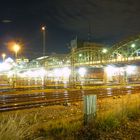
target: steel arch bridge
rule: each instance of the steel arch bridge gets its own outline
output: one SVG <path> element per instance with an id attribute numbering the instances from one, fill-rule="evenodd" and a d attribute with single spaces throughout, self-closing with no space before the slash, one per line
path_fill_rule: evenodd
<path id="1" fill-rule="evenodd" d="M 64 56 L 59 58 L 58 56 L 49 57 L 47 62 L 47 59 L 46 62 L 46 67 L 50 68 L 70 66 L 100 66 L 110 64 L 123 64 L 139 62 L 140 60 L 140 35 L 138 35 L 126 39 L 112 46 L 108 47 L 99 44 L 95 44 L 95 46 L 89 46 L 78 48 L 72 48 L 71 52 L 68 54 Z M 103 51 L 105 49 L 108 51 Z"/>
<path id="2" fill-rule="evenodd" d="M 73 62 L 76 66 L 85 65 L 100 65 L 107 64 L 128 63 L 132 63 L 140 61 L 140 35 L 137 35 L 137 36 L 129 38 L 123 41 L 116 44 L 109 48 L 105 48 L 107 49 L 107 52 L 103 52 L 104 46 L 99 47 L 98 49 L 93 47 L 84 47 L 79 49 L 77 48 L 71 52 L 71 54 L 70 56 Z"/>
<path id="3" fill-rule="evenodd" d="M 122 41 L 123 42 L 118 42 L 120 43 L 116 44 L 113 46 L 112 47 L 110 50 L 111 58 L 114 57 L 112 58 L 116 58 L 116 56 L 121 56 L 125 58 L 128 58 L 133 56 L 134 57 L 139 56 L 140 46 L 140 35 L 136 35 L 138 36 L 131 37 L 127 39 Z M 112 51 L 112 55 L 111 53 Z"/>
<path id="4" fill-rule="evenodd" d="M 71 52 L 69 54 L 63 55 L 53 55 L 41 60 L 39 60 L 39 59 L 32 62 L 33 63 L 30 62 L 28 66 L 16 71 L 20 73 L 25 72 L 29 70 L 31 71 L 35 71 L 41 68 L 41 67 L 45 68 L 44 67 L 49 71 L 50 71 L 54 68 L 57 68 L 70 67 L 72 72 L 71 77 L 72 80 L 70 81 L 74 82 L 75 80 L 75 68 L 83 66 L 92 66 L 94 69 L 94 66 L 100 67 L 100 66 L 104 68 L 105 65 L 116 64 L 130 64 L 138 62 L 140 62 L 140 35 L 139 35 L 132 37 L 120 42 L 116 44 L 111 47 L 107 47 L 103 45 L 96 44 L 92 46 L 87 46 L 79 48 L 72 48 Z M 104 51 L 102 50 L 106 49 L 109 51 Z M 36 63 L 36 62 L 40 62 L 41 63 Z M 35 65 L 34 63 L 35 61 Z"/>

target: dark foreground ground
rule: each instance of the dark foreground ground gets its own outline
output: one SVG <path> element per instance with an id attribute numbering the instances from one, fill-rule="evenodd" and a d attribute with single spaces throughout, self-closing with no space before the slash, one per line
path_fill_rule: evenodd
<path id="1" fill-rule="evenodd" d="M 77 102 L 69 104 L 63 104 L 51 106 L 44 107 L 44 106 L 38 108 L 28 109 L 16 111 L 6 112 L 0 113 L 0 140 L 140 140 L 140 94 L 135 94 L 133 95 L 126 95 L 122 97 L 117 97 L 113 98 L 113 97 L 102 99 L 98 99 L 97 104 L 97 115 L 94 120 L 85 125 L 84 122 L 83 106 L 83 102 Z"/>

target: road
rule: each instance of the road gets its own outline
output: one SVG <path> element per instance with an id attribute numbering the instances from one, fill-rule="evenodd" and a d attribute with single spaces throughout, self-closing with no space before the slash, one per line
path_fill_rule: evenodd
<path id="1" fill-rule="evenodd" d="M 13 110 L 30 108 L 44 106 L 60 104 L 67 104 L 65 103 L 71 102 L 82 101 L 84 96 L 84 95 L 95 94 L 97 95 L 97 98 L 104 98 L 117 96 L 121 96 L 127 94 L 129 94 L 140 93 L 140 86 L 128 86 L 124 87 L 119 87 L 111 88 L 113 87 L 92 89 L 74 90 L 54 90 L 50 92 L 46 92 L 41 90 L 40 91 L 36 89 L 32 90 L 32 93 L 28 93 L 27 90 L 23 89 L 20 91 L 22 94 L 17 93 L 19 92 L 18 90 L 14 90 L 13 94 L 8 94 L 9 90 L 5 91 L 1 91 L 0 100 L 0 111 L 8 111 Z"/>

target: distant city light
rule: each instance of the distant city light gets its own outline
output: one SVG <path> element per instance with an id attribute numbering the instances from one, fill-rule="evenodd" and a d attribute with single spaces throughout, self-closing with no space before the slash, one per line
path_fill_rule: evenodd
<path id="1" fill-rule="evenodd" d="M 71 70 L 67 67 L 66 67 L 62 69 L 62 73 L 64 78 L 66 78 L 70 76 Z"/>
<path id="2" fill-rule="evenodd" d="M 22 73 L 18 73 L 19 76 L 22 77 L 28 77 L 32 78 L 41 77 L 41 78 L 45 76 L 47 72 L 45 69 L 41 68 L 36 70 L 31 71 L 33 70 L 29 70 L 27 71 Z"/>
<path id="3" fill-rule="evenodd" d="M 55 77 L 61 77 L 62 76 L 62 72 L 61 69 L 57 68 L 53 70 L 54 76 Z"/>
<path id="4" fill-rule="evenodd" d="M 3 61 L 5 61 L 6 54 L 4 52 L 2 55 Z"/>
<path id="5" fill-rule="evenodd" d="M 116 71 L 117 73 L 118 69 L 116 67 L 112 66 L 111 67 L 110 65 L 106 67 L 105 70 L 107 74 L 107 76 L 113 76 Z"/>
<path id="6" fill-rule="evenodd" d="M 83 77 L 86 73 L 87 72 L 86 68 L 79 68 L 78 72 L 80 76 L 82 76 Z"/>
<path id="7" fill-rule="evenodd" d="M 8 63 L 13 63 L 14 61 L 11 57 L 7 57 L 9 58 L 5 59 L 5 62 Z"/>
<path id="8" fill-rule="evenodd" d="M 136 66 L 130 66 L 132 65 L 128 66 L 127 65 L 126 70 L 127 74 L 133 74 L 136 69 Z"/>
<path id="9" fill-rule="evenodd" d="M 47 76 L 49 77 L 53 77 L 53 73 L 50 71 L 48 71 Z"/>
<path id="10" fill-rule="evenodd" d="M 7 71 L 11 69 L 12 67 L 12 65 L 8 63 L 7 63 L 3 62 L 5 63 L 0 63 L 0 72 L 5 71 Z"/>

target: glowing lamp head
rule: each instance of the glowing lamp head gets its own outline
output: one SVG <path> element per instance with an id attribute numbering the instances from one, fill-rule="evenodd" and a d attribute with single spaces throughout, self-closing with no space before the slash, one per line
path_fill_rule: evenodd
<path id="1" fill-rule="evenodd" d="M 17 44 L 16 43 L 13 47 L 13 49 L 16 53 L 17 52 L 20 50 L 20 46 Z"/>
<path id="2" fill-rule="evenodd" d="M 2 55 L 3 60 L 6 56 L 6 54 L 4 52 Z"/>
<path id="3" fill-rule="evenodd" d="M 103 49 L 102 51 L 103 53 L 107 53 L 107 49 Z"/>
<path id="4" fill-rule="evenodd" d="M 45 28 L 47 27 L 43 26 L 42 29 L 42 31 L 45 31 Z"/>
<path id="5" fill-rule="evenodd" d="M 134 43 L 130 45 L 132 46 L 130 47 L 135 48 L 136 45 Z"/>

